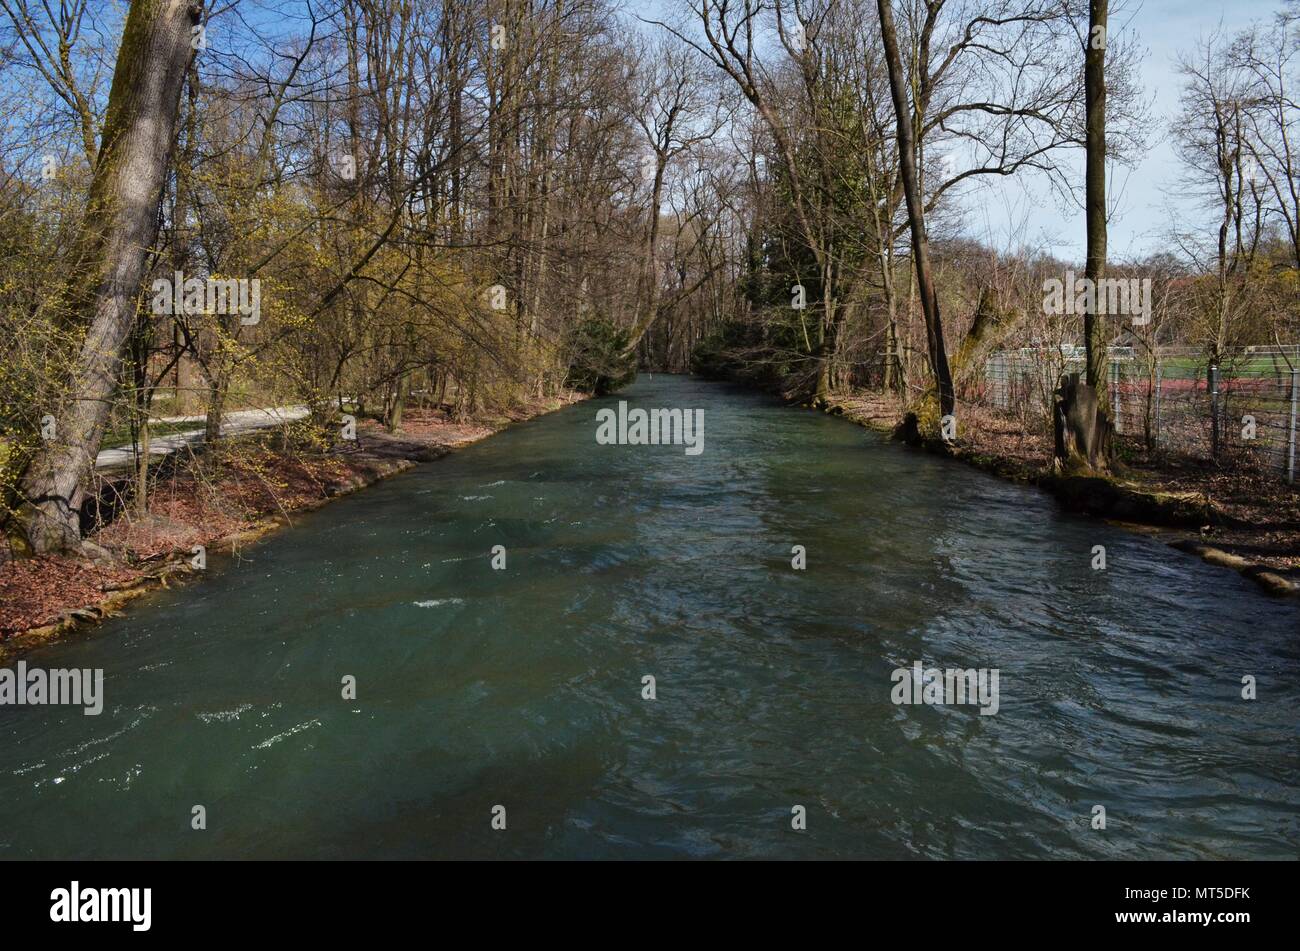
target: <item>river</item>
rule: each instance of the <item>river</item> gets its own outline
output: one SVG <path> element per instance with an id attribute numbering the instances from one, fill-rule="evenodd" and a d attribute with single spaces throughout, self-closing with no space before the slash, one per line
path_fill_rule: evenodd
<path id="1" fill-rule="evenodd" d="M 712 382 L 644 375 L 624 392 L 535 419 L 314 512 L 232 558 L 212 557 L 202 581 L 137 600 L 127 616 L 25 655 L 28 666 L 104 669 L 104 711 L 95 717 L 69 706 L 0 707 L 0 857 L 403 857 L 1296 858 L 1300 844 L 1300 605 L 1265 598 L 1250 581 L 1168 548 L 1157 540 L 1063 512 L 1044 493 L 901 447 L 855 425 Z M 690 456 L 679 446 L 597 445 L 595 411 L 623 399 L 633 406 L 704 410 L 704 451 Z M 894 704 L 892 672 L 920 662 L 926 667 L 998 670 L 998 706 Z M 1245 675 L 1256 678 L 1258 699 L 1241 698 Z M 1093 546 L 1106 547 L 1106 570 L 1093 570 Z M 792 568 L 794 545 L 806 550 L 806 569 Z M 1105 807 L 1106 828 L 1094 828 L 1094 806 Z M 491 565 L 496 545 L 504 547 L 505 569 Z M 355 678 L 355 699 L 344 699 L 344 677 Z M 791 828 L 801 805 L 807 828 Z"/>

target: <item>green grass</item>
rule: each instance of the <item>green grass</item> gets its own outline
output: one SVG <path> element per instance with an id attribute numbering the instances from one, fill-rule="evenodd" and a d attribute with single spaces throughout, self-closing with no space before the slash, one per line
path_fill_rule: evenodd
<path id="1" fill-rule="evenodd" d="M 1275 358 L 1266 355 L 1238 358 L 1228 358 L 1222 365 L 1222 373 L 1238 375 L 1268 375 L 1277 374 L 1288 375 L 1289 371 L 1286 361 L 1280 357 Z M 1206 359 L 1202 356 L 1187 356 L 1183 357 L 1165 357 L 1160 360 L 1166 374 L 1174 371 L 1183 376 L 1190 377 L 1198 375 L 1204 377 L 1206 370 Z"/>

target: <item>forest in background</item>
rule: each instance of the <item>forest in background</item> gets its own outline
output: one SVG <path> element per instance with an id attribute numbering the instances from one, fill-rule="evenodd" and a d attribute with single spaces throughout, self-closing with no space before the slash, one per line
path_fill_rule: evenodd
<path id="1" fill-rule="evenodd" d="M 144 515 L 157 472 L 146 449 L 160 418 L 203 416 L 209 450 L 223 443 L 222 414 L 248 407 L 304 406 L 308 414 L 282 433 L 276 449 L 312 456 L 339 443 L 341 417 L 371 419 L 396 432 L 416 406 L 469 422 L 568 391 L 609 392 L 644 368 L 736 379 L 818 407 L 860 390 L 890 395 L 926 434 L 988 400 L 989 360 L 1024 350 L 1041 384 L 1020 416 L 1068 468 L 1109 471 L 1117 422 L 1105 393 L 1108 355 L 1182 347 L 1208 368 L 1254 346 L 1293 364 L 1300 335 L 1300 105 L 1300 1 L 1286 0 L 1272 19 L 1222 28 L 1182 54 L 1180 114 L 1153 115 L 1141 84 L 1141 39 L 1126 32 L 1124 4 L 1082 0 L 669 0 L 649 10 L 597 0 L 142 0 L 119 2 L 0 0 L 0 78 L 9 108 L 0 124 L 0 472 L 6 535 L 19 555 L 81 546 L 97 451 L 111 444 L 139 447 L 125 502 Z M 1200 202 L 1195 220 L 1169 222 L 1167 250 L 1140 261 L 1107 261 L 1105 225 L 1116 199 L 1106 186 L 1158 136 L 1172 137 L 1180 160 L 1177 189 Z M 1021 175 L 1051 182 L 1055 202 L 1088 212 L 1087 260 L 1067 263 L 1035 250 L 1028 234 L 972 235 L 968 213 L 994 188 Z M 1048 311 L 1043 286 L 1066 275 L 1151 280 L 1150 319 Z M 178 278 L 245 291 L 255 281 L 256 314 L 157 291 Z M 1073 389 L 1057 383 L 1078 362 Z"/>

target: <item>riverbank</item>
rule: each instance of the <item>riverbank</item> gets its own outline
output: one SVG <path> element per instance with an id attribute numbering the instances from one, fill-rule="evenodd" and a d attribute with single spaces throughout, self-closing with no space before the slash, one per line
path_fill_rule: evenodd
<path id="1" fill-rule="evenodd" d="M 373 420 L 358 421 L 356 439 L 319 455 L 280 451 L 262 434 L 230 440 L 213 466 L 177 465 L 156 483 L 144 518 L 125 508 L 88 538 L 104 552 L 103 557 L 55 556 L 10 561 L 0 565 L 0 659 L 117 614 L 133 599 L 200 574 L 207 557 L 233 553 L 269 533 L 293 523 L 293 515 L 313 510 L 412 467 L 491 436 L 512 424 L 557 410 L 586 398 L 568 391 L 560 397 L 530 403 L 493 418 L 456 422 L 440 410 L 409 410 L 398 434 L 390 433 Z M 112 496 L 118 483 L 109 479 L 105 490 Z"/>
<path id="2" fill-rule="evenodd" d="M 1005 479 L 1034 485 L 1054 495 L 1064 507 L 1156 535 L 1167 544 L 1216 565 L 1231 568 L 1256 581 L 1265 592 L 1278 596 L 1300 596 L 1300 493 L 1273 474 L 1234 473 L 1194 468 L 1126 467 L 1112 478 L 1063 477 L 1053 472 L 1050 439 L 1026 432 L 1013 420 L 977 407 L 963 407 L 963 422 L 953 443 L 920 437 L 905 426 L 906 410 L 900 401 L 878 393 L 852 393 L 833 396 L 826 411 L 926 450 L 956 459 Z"/>

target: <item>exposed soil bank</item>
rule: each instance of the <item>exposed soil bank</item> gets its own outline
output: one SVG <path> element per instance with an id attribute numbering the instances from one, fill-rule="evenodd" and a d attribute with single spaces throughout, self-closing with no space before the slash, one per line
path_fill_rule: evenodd
<path id="1" fill-rule="evenodd" d="M 1053 494 L 1064 508 L 1153 531 L 1170 545 L 1253 578 L 1268 594 L 1300 595 L 1300 493 L 1273 474 L 1220 473 L 1212 470 L 1128 469 L 1112 478 L 1064 476 L 1052 472 L 1050 445 L 1022 430 L 1015 421 L 969 409 L 964 430 L 952 444 L 922 436 L 905 424 L 905 414 L 899 402 L 877 394 L 851 394 L 834 397 L 826 410 L 925 450 L 957 459 L 1000 477 L 1035 485 Z"/>
<path id="2" fill-rule="evenodd" d="M 238 551 L 267 533 L 292 523 L 292 515 L 316 508 L 407 469 L 487 437 L 513 423 L 560 409 L 585 397 L 571 392 L 560 398 L 532 403 L 498 419 L 457 424 L 436 410 L 409 410 L 397 435 L 368 420 L 359 424 L 356 441 L 328 453 L 307 456 L 289 455 L 243 439 L 231 441 L 213 475 L 186 469 L 160 479 L 152 490 L 148 515 L 142 519 L 125 510 L 88 539 L 105 550 L 108 556 L 97 561 L 72 556 L 44 557 L 0 563 L 0 659 L 120 612 L 125 604 L 151 591 L 201 573 L 195 565 L 196 547 L 203 546 L 205 557 Z"/>

